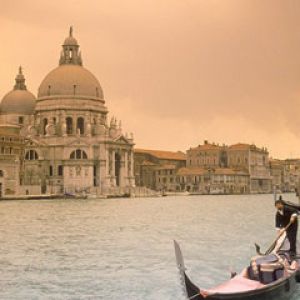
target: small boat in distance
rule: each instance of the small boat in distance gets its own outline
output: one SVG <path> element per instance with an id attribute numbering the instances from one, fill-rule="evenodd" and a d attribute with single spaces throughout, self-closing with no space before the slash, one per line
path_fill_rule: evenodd
<path id="1" fill-rule="evenodd" d="M 291 261 L 286 257 L 275 254 L 254 257 L 249 265 L 239 274 L 232 274 L 229 280 L 213 288 L 207 289 L 201 289 L 192 282 L 187 275 L 181 250 L 178 243 L 174 240 L 175 253 L 177 265 L 179 272 L 182 286 L 187 299 L 192 300 L 289 300 L 296 289 L 296 283 L 300 282 L 300 274 L 299 261 L 295 260 Z"/>

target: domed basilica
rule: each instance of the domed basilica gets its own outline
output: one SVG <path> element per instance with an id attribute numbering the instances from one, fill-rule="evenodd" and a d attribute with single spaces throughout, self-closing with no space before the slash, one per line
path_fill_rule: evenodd
<path id="1" fill-rule="evenodd" d="M 19 136 L 23 138 L 24 146 L 18 154 L 20 165 L 18 172 L 19 180 L 18 185 L 15 189 L 16 193 L 57 193 L 55 194 L 82 192 L 97 194 L 109 194 L 124 193 L 134 186 L 133 155 L 133 136 L 123 135 L 120 122 L 113 118 L 108 122 L 108 113 L 102 88 L 98 80 L 91 72 L 84 68 L 78 42 L 73 36 L 72 27 L 63 44 L 58 66 L 43 79 L 39 87 L 37 98 L 26 88 L 24 75 L 20 66 L 13 90 L 5 95 L 0 105 L 0 126 L 10 126 L 19 128 Z M 2 154 L 7 154 L 5 147 L 4 147 Z M 7 190 L 3 181 L 3 191 Z M 9 174 L 4 170 L 4 174 Z"/>

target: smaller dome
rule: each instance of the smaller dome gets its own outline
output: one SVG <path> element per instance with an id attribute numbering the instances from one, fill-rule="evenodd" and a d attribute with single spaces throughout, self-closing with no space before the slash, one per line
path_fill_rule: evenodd
<path id="1" fill-rule="evenodd" d="M 27 90 L 25 83 L 25 78 L 22 72 L 22 68 L 19 66 L 19 72 L 16 77 L 16 83 L 13 90 L 6 94 L 3 98 L 1 102 L 1 114 L 19 114 L 24 115 L 33 114 L 35 108 L 36 102 L 36 98 L 32 93 Z"/>
<path id="2" fill-rule="evenodd" d="M 35 105 L 36 105 L 35 96 L 30 92 L 26 90 L 12 90 L 4 96 L 1 102 L 1 114 L 16 114 L 27 115 L 32 114 L 34 113 Z"/>

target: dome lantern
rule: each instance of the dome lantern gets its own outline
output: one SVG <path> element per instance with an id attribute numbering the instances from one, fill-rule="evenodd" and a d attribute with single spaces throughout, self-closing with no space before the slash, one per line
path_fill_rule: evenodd
<path id="1" fill-rule="evenodd" d="M 16 77 L 15 80 L 16 84 L 15 82 L 14 90 L 27 90 L 25 83 L 25 78 L 22 72 L 22 68 L 21 65 L 19 68 L 19 72 Z"/>
<path id="2" fill-rule="evenodd" d="M 73 36 L 73 29 L 71 25 L 69 32 L 69 36 L 65 39 L 63 46 L 62 44 L 63 49 L 61 53 L 59 64 L 60 65 L 72 64 L 73 65 L 78 65 L 82 66 L 82 62 L 81 55 L 79 51 L 79 46 L 76 39 Z"/>

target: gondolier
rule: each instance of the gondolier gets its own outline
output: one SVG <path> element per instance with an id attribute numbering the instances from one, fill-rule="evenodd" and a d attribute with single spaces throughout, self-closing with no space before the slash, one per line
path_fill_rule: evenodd
<path id="1" fill-rule="evenodd" d="M 288 239 L 290 244 L 290 255 L 295 257 L 296 253 L 296 242 L 298 226 L 298 222 L 297 218 L 298 214 L 298 211 L 292 207 L 285 205 L 285 203 L 280 196 L 279 200 L 275 200 L 275 206 L 277 210 L 276 216 L 275 218 L 276 228 L 278 229 L 279 233 L 286 228 L 287 236 Z"/>

